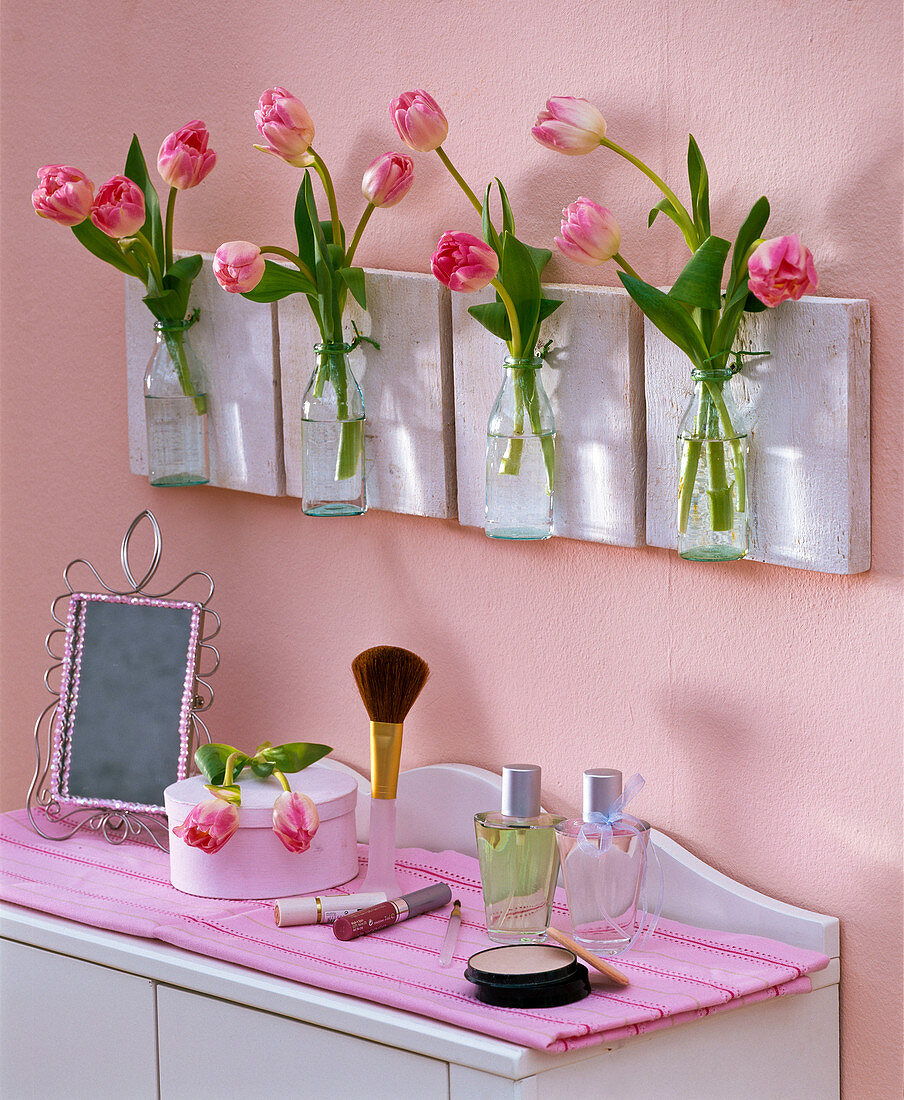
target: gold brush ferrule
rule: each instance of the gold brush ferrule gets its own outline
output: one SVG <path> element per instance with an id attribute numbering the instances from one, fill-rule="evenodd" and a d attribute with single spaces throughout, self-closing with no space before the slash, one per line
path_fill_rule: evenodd
<path id="1" fill-rule="evenodd" d="M 402 723 L 371 722 L 371 773 L 372 799 L 395 799 L 400 768 L 401 750 L 403 727 Z"/>

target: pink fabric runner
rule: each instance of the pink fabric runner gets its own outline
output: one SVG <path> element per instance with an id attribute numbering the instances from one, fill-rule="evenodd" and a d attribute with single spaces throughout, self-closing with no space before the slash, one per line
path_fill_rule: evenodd
<path id="1" fill-rule="evenodd" d="M 183 949 L 310 985 L 388 1005 L 533 1048 L 558 1051 L 640 1034 L 741 1005 L 811 989 L 807 974 L 828 966 L 827 956 L 760 937 L 707 931 L 663 919 L 643 950 L 634 950 L 613 960 L 632 980 L 626 989 L 615 988 L 591 970 L 592 995 L 568 1007 L 528 1010 L 496 1008 L 479 1003 L 463 973 L 469 955 L 488 946 L 476 860 L 454 852 L 433 853 L 411 848 L 399 852 L 397 868 L 406 893 L 442 879 L 462 902 L 463 924 L 451 967 L 439 968 L 438 957 L 449 913 L 448 907 L 344 944 L 326 926 L 277 928 L 272 903 L 206 900 L 183 894 L 169 884 L 167 854 L 135 842 L 113 847 L 97 836 L 80 834 L 64 842 L 47 841 L 32 831 L 23 810 L 0 816 L 0 896 L 6 901 L 102 928 L 162 941 Z M 553 924 L 569 929 L 564 896 L 557 895 Z M 335 893 L 353 893 L 359 888 L 353 881 Z M 359 862 L 366 868 L 367 847 L 359 847 Z"/>

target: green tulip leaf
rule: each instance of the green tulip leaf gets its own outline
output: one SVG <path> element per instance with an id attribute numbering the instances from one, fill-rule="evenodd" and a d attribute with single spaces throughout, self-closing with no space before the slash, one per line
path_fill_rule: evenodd
<path id="1" fill-rule="evenodd" d="M 694 364 L 701 366 L 710 354 L 701 333 L 690 317 L 682 304 L 660 290 L 624 272 L 618 271 L 619 278 L 632 299 L 656 327 L 672 342 L 683 351 Z"/>
<path id="2" fill-rule="evenodd" d="M 274 763 L 260 760 L 252 760 L 251 767 L 253 774 L 259 778 L 268 778 L 273 772 L 276 766 Z"/>
<path id="3" fill-rule="evenodd" d="M 495 180 L 499 192 L 502 209 L 502 219 L 503 231 L 514 235 L 514 219 L 512 209 L 505 188 L 497 176 Z"/>
<path id="4" fill-rule="evenodd" d="M 211 784 L 222 785 L 225 775 L 226 762 L 229 756 L 238 752 L 234 747 L 224 744 L 212 743 L 203 745 L 197 750 L 194 757 L 196 765 Z M 238 776 L 241 770 L 249 763 L 251 758 L 240 752 L 234 764 L 234 777 Z"/>
<path id="5" fill-rule="evenodd" d="M 692 215 L 701 239 L 709 237 L 710 231 L 709 180 L 707 169 L 701 153 L 693 135 L 689 135 L 687 159 L 688 176 L 692 202 Z"/>
<path id="6" fill-rule="evenodd" d="M 768 308 L 766 304 L 754 295 L 753 293 L 748 291 L 745 299 L 744 312 L 753 313 L 763 312 Z"/>
<path id="7" fill-rule="evenodd" d="M 538 278 L 542 278 L 543 271 L 551 258 L 552 253 L 549 249 L 543 248 L 538 248 L 524 244 L 524 247 L 530 256 L 537 272 Z"/>
<path id="8" fill-rule="evenodd" d="M 367 309 L 366 298 L 365 276 L 363 269 L 356 267 L 340 267 L 337 273 L 345 283 L 351 293 L 362 309 Z"/>
<path id="9" fill-rule="evenodd" d="M 139 262 L 134 253 L 124 254 L 116 241 L 99 230 L 88 218 L 87 219 L 81 223 L 71 227 L 72 233 L 81 244 L 98 258 L 110 264 L 125 274 L 141 278 L 144 283 L 147 279 L 146 265 Z"/>
<path id="10" fill-rule="evenodd" d="M 542 322 L 563 304 L 563 300 L 556 300 L 543 297 L 540 299 L 539 322 Z"/>
<path id="11" fill-rule="evenodd" d="M 316 286 L 299 271 L 285 267 L 266 259 L 264 275 L 253 290 L 244 292 L 242 296 L 250 301 L 261 303 L 268 303 L 280 300 L 293 293 L 302 293 L 309 294 L 316 293 Z"/>
<path id="12" fill-rule="evenodd" d="M 159 320 L 178 320 L 185 316 L 187 309 L 187 294 L 183 294 L 177 289 L 172 289 L 159 294 L 148 294 L 141 299 L 154 316 Z"/>
<path id="13" fill-rule="evenodd" d="M 170 288 L 173 284 L 168 280 L 186 281 L 190 284 L 196 279 L 201 270 L 203 262 L 199 254 L 182 257 L 171 264 L 164 277 L 164 285 Z"/>
<path id="14" fill-rule="evenodd" d="M 666 198 L 662 198 L 651 210 L 648 217 L 648 228 L 652 226 L 656 219 L 659 213 L 663 213 L 669 218 L 684 232 L 684 227 L 671 201 Z"/>
<path id="15" fill-rule="evenodd" d="M 162 270 L 164 266 L 164 236 L 158 195 L 150 181 L 144 156 L 137 135 L 133 135 L 125 165 L 124 175 L 138 185 L 144 194 L 145 202 L 145 221 L 141 229 L 158 258 Z"/>
<path id="16" fill-rule="evenodd" d="M 340 221 L 339 226 L 340 241 L 338 243 L 333 240 L 333 225 L 330 219 L 320 221 L 321 230 L 328 245 L 335 245 L 340 248 L 343 255 L 345 250 L 345 232 L 344 227 Z"/>
<path id="17" fill-rule="evenodd" d="M 669 292 L 669 296 L 672 300 L 691 306 L 709 310 L 719 310 L 721 306 L 721 283 L 724 266 L 731 245 L 727 240 L 714 236 L 708 236 L 694 253 Z"/>
<path id="18" fill-rule="evenodd" d="M 483 237 L 486 243 L 491 246 L 501 259 L 501 244 L 499 236 L 492 222 L 490 215 L 490 203 L 492 183 L 487 185 L 482 210 L 482 227 Z"/>
<path id="19" fill-rule="evenodd" d="M 468 312 L 485 328 L 495 336 L 506 342 L 511 341 L 511 330 L 508 315 L 504 305 L 499 301 L 491 303 L 481 304 L 469 307 Z"/>
<path id="20" fill-rule="evenodd" d="M 327 755 L 332 751 L 332 747 L 323 744 L 311 743 L 290 743 L 282 745 L 266 748 L 258 755 L 266 762 L 283 772 L 299 772 Z"/>
<path id="21" fill-rule="evenodd" d="M 733 248 L 732 261 L 729 283 L 729 293 L 747 279 L 746 265 L 747 255 L 753 245 L 762 235 L 770 215 L 770 206 L 764 195 L 757 200 L 738 232 Z"/>
<path id="22" fill-rule="evenodd" d="M 539 275 L 533 258 L 527 247 L 512 234 L 504 233 L 502 239 L 502 254 L 499 278 L 514 303 L 523 343 L 521 349 L 514 349 L 526 355 L 533 347 L 539 315 L 541 292 Z"/>
<path id="23" fill-rule="evenodd" d="M 294 211 L 294 220 L 300 258 L 312 272 L 316 263 L 314 243 L 314 236 L 306 199 L 306 191 L 311 189 L 310 174 L 306 171 L 297 193 Z"/>

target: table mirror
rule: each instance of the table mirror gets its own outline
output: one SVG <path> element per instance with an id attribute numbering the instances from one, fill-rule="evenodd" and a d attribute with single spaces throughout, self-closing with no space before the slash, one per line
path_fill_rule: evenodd
<path id="1" fill-rule="evenodd" d="M 153 595 L 148 588 L 157 571 L 163 546 L 159 526 L 152 513 L 145 510 L 132 522 L 122 542 L 121 562 L 129 588 L 111 589 L 84 558 L 70 562 L 62 574 L 68 590 L 53 602 L 50 615 L 58 625 L 48 634 L 44 647 L 55 662 L 45 674 L 45 685 L 54 698 L 35 723 L 36 769 L 28 798 L 28 815 L 37 832 L 51 839 L 66 839 L 86 825 L 116 844 L 128 838 L 149 840 L 166 848 L 163 789 L 188 773 L 196 744 L 211 737 L 200 714 L 210 708 L 214 696 L 207 680 L 219 663 L 218 651 L 210 642 L 220 628 L 219 616 L 208 606 L 215 587 L 208 573 L 193 572 L 167 590 Z M 135 580 L 130 559 L 130 539 L 144 521 L 150 526 L 154 538 L 151 564 L 139 582 Z M 76 586 L 75 573 L 86 569 L 102 591 L 86 591 Z M 42 730 L 46 737 L 46 751 L 42 753 Z M 202 671 L 202 661 L 212 666 Z"/>

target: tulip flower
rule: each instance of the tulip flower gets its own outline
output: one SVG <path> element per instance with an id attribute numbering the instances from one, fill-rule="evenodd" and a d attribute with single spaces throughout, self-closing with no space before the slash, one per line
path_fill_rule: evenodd
<path id="1" fill-rule="evenodd" d="M 448 232 L 443 234 L 431 259 L 432 272 L 438 280 L 453 291 L 470 293 L 480 290 L 493 281 L 499 271 L 499 261 L 496 252 L 480 238 L 465 232 L 452 233 Z"/>
<path id="2" fill-rule="evenodd" d="M 121 238 L 133 235 L 141 228 L 145 220 L 145 201 L 143 193 L 136 183 L 124 176 L 118 175 L 108 180 L 98 191 L 91 210 L 90 217 L 95 226 L 107 235 L 114 238 Z"/>
<path id="3" fill-rule="evenodd" d="M 89 215 L 94 198 L 94 185 L 80 169 L 65 165 L 47 165 L 38 170 L 39 187 L 32 192 L 32 202 L 37 215 L 69 227 L 82 223 Z"/>
<path id="4" fill-rule="evenodd" d="M 161 145 L 157 160 L 158 171 L 166 183 L 180 191 L 199 185 L 216 164 L 217 154 L 208 147 L 209 133 L 203 122 L 195 119 L 168 136 Z"/>
<path id="5" fill-rule="evenodd" d="M 389 207 L 398 203 L 407 193 L 413 182 L 413 161 L 408 155 L 392 152 L 387 152 L 376 158 L 365 171 L 362 182 L 362 192 L 370 204 L 377 207 Z"/>
<path id="6" fill-rule="evenodd" d="M 216 251 L 212 267 L 214 275 L 223 289 L 230 293 L 244 293 L 254 289 L 259 283 L 265 272 L 265 262 L 258 246 L 246 241 L 232 241 L 221 244 Z"/>
<path id="7" fill-rule="evenodd" d="M 789 299 L 797 301 L 805 294 L 816 290 L 818 286 L 818 277 L 811 252 L 800 242 L 798 235 L 793 234 L 762 241 L 750 256 L 748 262 L 749 290 L 768 307 L 773 307 Z"/>
<path id="8" fill-rule="evenodd" d="M 305 167 L 315 163 L 308 151 L 313 141 L 315 132 L 313 120 L 302 102 L 282 87 L 276 86 L 264 92 L 259 101 L 259 108 L 255 113 L 257 128 L 268 144 L 254 146 L 259 150 L 275 155 L 294 167 Z"/>
<path id="9" fill-rule="evenodd" d="M 614 217 L 608 209 L 585 197 L 580 197 L 562 211 L 561 235 L 554 238 L 556 245 L 563 254 L 581 264 L 592 266 L 603 264 L 618 255 L 620 244 L 620 229 Z"/>
<path id="10" fill-rule="evenodd" d="M 424 89 L 404 93 L 391 102 L 390 112 L 392 120 L 400 137 L 408 146 L 416 151 L 425 152 L 436 150 L 446 138 L 448 131 L 448 121 L 437 103 Z"/>
<path id="11" fill-rule="evenodd" d="M 606 135 L 606 123 L 598 109 L 586 99 L 564 96 L 549 98 L 544 110 L 539 113 L 536 124 L 532 129 L 532 135 L 541 145 L 566 155 L 581 155 L 589 153 L 598 147 Z"/>
<path id="12" fill-rule="evenodd" d="M 312 799 L 302 793 L 285 790 L 275 800 L 273 811 L 273 831 L 282 843 L 290 852 L 301 853 L 308 850 L 319 826 L 319 817 L 317 809 Z"/>
<path id="13" fill-rule="evenodd" d="M 181 825 L 174 827 L 173 833 L 187 844 L 196 847 L 209 854 L 213 854 L 221 849 L 237 830 L 239 823 L 239 812 L 238 807 L 220 798 L 213 798 L 201 802 L 194 806 Z"/>

